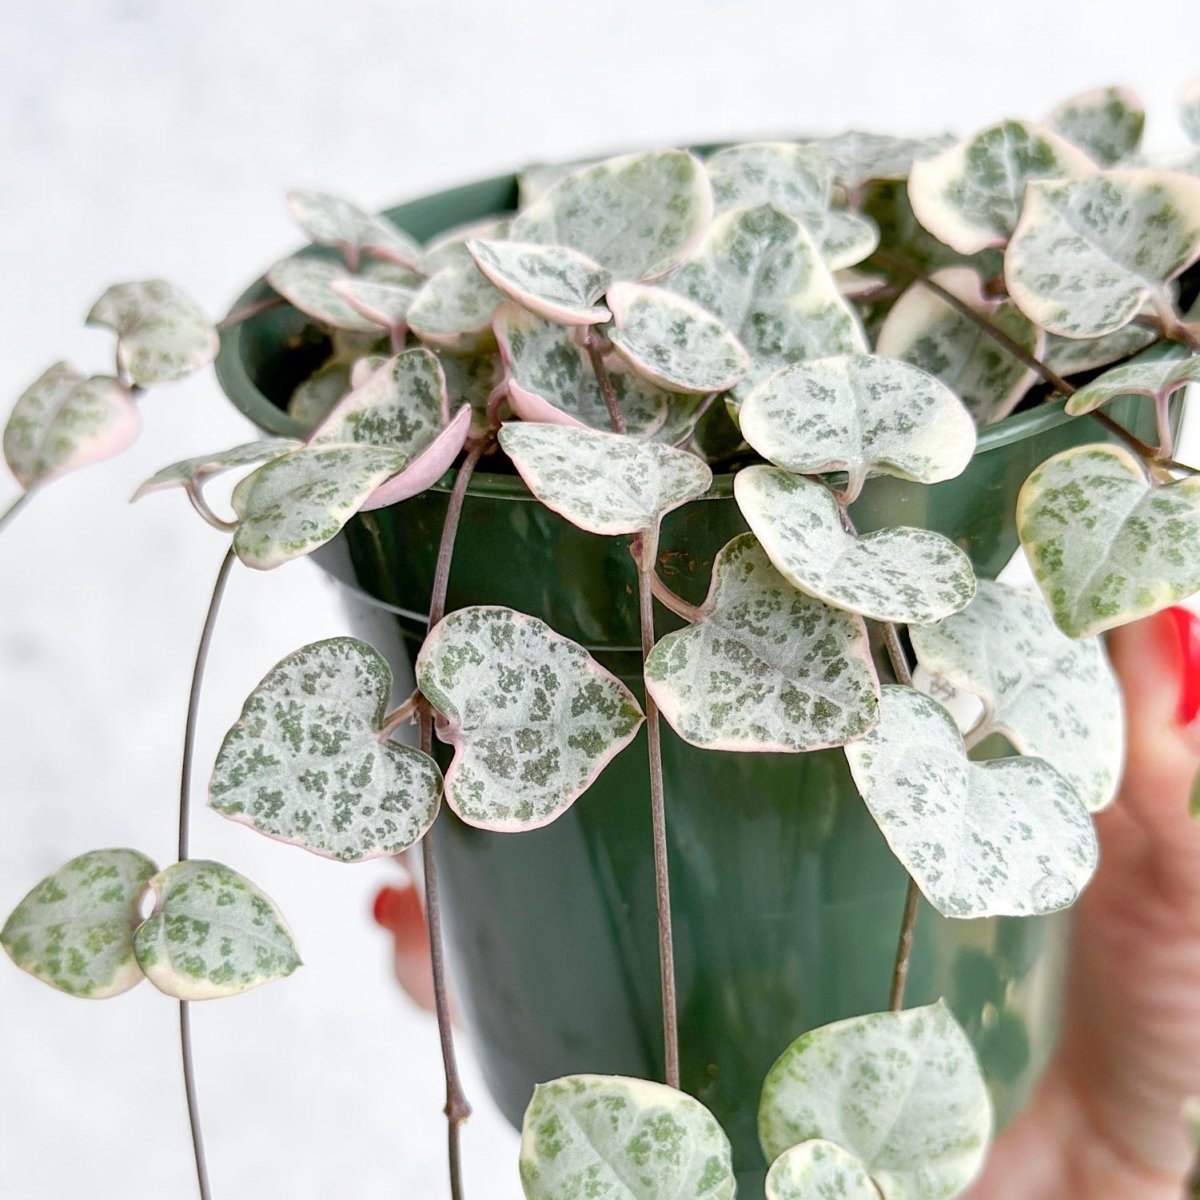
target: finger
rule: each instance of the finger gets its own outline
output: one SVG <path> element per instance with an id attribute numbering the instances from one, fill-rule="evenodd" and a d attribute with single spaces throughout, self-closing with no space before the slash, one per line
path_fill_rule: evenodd
<path id="1" fill-rule="evenodd" d="M 434 993 L 427 927 L 417 888 L 411 880 L 402 886 L 384 886 L 374 900 L 373 915 L 376 922 L 393 935 L 395 976 L 402 988 L 414 1002 L 427 1011 L 434 1011 Z"/>

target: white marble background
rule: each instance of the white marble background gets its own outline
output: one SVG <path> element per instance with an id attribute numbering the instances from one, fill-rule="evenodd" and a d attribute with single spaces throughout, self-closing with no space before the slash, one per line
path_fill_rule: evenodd
<path id="1" fill-rule="evenodd" d="M 57 356 L 106 370 L 110 339 L 78 322 L 109 281 L 161 274 L 187 286 L 214 314 L 295 239 L 279 200 L 288 185 L 330 186 L 376 206 L 531 160 L 629 144 L 859 125 L 903 132 L 970 126 L 1001 115 L 1037 115 L 1070 91 L 1117 80 L 1138 87 L 1153 108 L 1152 141 L 1170 140 L 1173 92 L 1200 68 L 1200 7 L 1191 0 L 1162 0 L 1150 10 L 1108 0 L 1089 3 L 844 0 L 834 6 L 785 0 L 611 0 L 607 3 L 368 0 L 206 0 L 8 0 L 0 36 L 0 397 L 12 396 Z M 172 495 L 126 506 L 134 485 L 166 461 L 240 440 L 247 431 L 208 377 L 148 397 L 145 436 L 131 452 L 41 494 L 0 540 L 0 908 L 6 913 L 35 880 L 70 856 L 94 846 L 134 844 L 165 862 L 172 857 L 180 730 L 194 640 L 223 544 Z M 307 967 L 286 983 L 194 1011 L 200 1088 L 217 1199 L 444 1198 L 440 1072 L 433 1022 L 413 1011 L 391 983 L 386 938 L 370 924 L 367 905 L 389 866 L 338 867 L 254 836 L 200 809 L 194 824 L 195 852 L 231 861 L 277 898 L 297 929 Z M 152 1200 L 193 1194 L 175 1043 L 175 1007 L 147 986 L 104 1005 L 69 1000 L 0 963 L 0 1195 L 10 1200 L 59 1200 L 76 1196 Z M 241 699 L 275 660 L 301 643 L 344 628 L 329 585 L 304 563 L 267 575 L 235 575 L 213 657 L 199 739 L 199 763 L 209 762 Z M 515 1137 L 487 1103 L 468 1051 L 465 1076 L 478 1111 L 465 1137 L 472 1200 L 516 1200 Z"/>

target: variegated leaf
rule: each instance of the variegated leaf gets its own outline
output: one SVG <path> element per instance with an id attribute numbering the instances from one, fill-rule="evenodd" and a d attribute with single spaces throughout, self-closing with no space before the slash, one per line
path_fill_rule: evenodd
<path id="1" fill-rule="evenodd" d="M 829 163 L 836 181 L 849 190 L 856 191 L 866 183 L 878 181 L 899 181 L 907 179 L 916 160 L 933 155 L 951 145 L 954 139 L 949 135 L 915 139 L 855 131 L 848 132 L 824 138 L 808 144 L 819 150 Z"/>
<path id="2" fill-rule="evenodd" d="M 478 268 L 496 288 L 528 310 L 551 321 L 566 325 L 591 325 L 609 320 L 609 311 L 598 302 L 612 282 L 611 274 L 586 256 L 566 246 L 472 239 L 466 245 Z"/>
<path id="3" fill-rule="evenodd" d="M 1045 119 L 1044 124 L 1051 130 L 1086 153 L 1101 166 L 1112 166 L 1135 152 L 1139 146 L 1145 123 L 1145 111 L 1141 100 L 1126 88 L 1111 86 L 1089 91 L 1073 97 L 1058 105 Z"/>
<path id="4" fill-rule="evenodd" d="M 1059 182 L 1030 183 L 1021 218 L 1005 256 L 1005 276 L 1011 296 L 1030 318 L 1052 333 L 1073 338 L 1098 337 L 1127 325 L 1147 301 L 1170 305 L 1166 284 L 1200 257 L 1200 178 L 1141 169 L 1110 170 L 1088 178 Z"/>
<path id="5" fill-rule="evenodd" d="M 408 312 L 418 292 L 424 284 L 424 277 L 412 271 L 405 280 L 387 281 L 366 277 L 353 277 L 333 280 L 331 291 L 371 323 L 390 331 L 402 331 L 405 326 Z"/>
<path id="6" fill-rule="evenodd" d="M 496 347 L 486 346 L 473 352 L 459 353 L 443 350 L 435 351 L 445 375 L 451 410 L 456 410 L 463 404 L 469 405 L 471 410 L 469 437 L 482 437 L 488 427 L 487 405 L 504 374 L 502 359 Z M 507 411 L 506 405 L 502 405 L 502 413 Z"/>
<path id="7" fill-rule="evenodd" d="M 712 218 L 713 204 L 711 188 L 702 164 L 693 155 L 679 149 L 629 154 L 579 168 L 556 183 L 518 215 L 511 226 L 512 240 L 568 246 L 593 260 L 619 280 L 650 280 L 660 278 L 689 256 Z"/>
<path id="8" fill-rule="evenodd" d="M 879 1200 L 880 1194 L 860 1160 L 831 1141 L 814 1139 L 792 1147 L 775 1160 L 766 1178 L 766 1200 Z"/>
<path id="9" fill-rule="evenodd" d="M 907 362 L 936 376 L 958 395 L 978 425 L 985 425 L 1009 416 L 1038 375 L 979 326 L 919 281 L 906 290 L 889 312 L 879 332 L 876 345 L 878 354 Z M 931 279 L 949 291 L 1036 358 L 1041 357 L 1046 335 L 1011 302 L 989 298 L 978 275 L 968 267 L 951 267 L 932 274 Z"/>
<path id="10" fill-rule="evenodd" d="M 424 250 L 424 266 L 427 274 L 432 275 L 450 265 L 460 265 L 473 262 L 468 247 L 470 240 L 503 240 L 509 236 L 510 222 L 508 218 L 497 216 L 469 222 L 450 228 L 430 240 Z"/>
<path id="11" fill-rule="evenodd" d="M 421 340 L 441 348 L 462 353 L 477 349 L 490 339 L 492 318 L 504 297 L 479 270 L 473 261 L 468 258 L 444 267 L 431 277 L 419 291 L 408 309 L 407 320 L 409 327 Z"/>
<path id="12" fill-rule="evenodd" d="M 141 429 L 141 415 L 130 393 L 117 379 L 101 376 L 85 377 L 63 361 L 52 365 L 19 396 L 2 434 L 5 460 L 19 483 L 27 490 L 47 483 L 68 472 L 119 453 L 135 440 Z"/>
<path id="13" fill-rule="evenodd" d="M 298 255 L 278 261 L 267 273 L 266 280 L 274 290 L 297 309 L 321 323 L 337 329 L 378 334 L 381 329 L 376 321 L 363 315 L 341 295 L 335 291 L 333 285 L 354 278 L 339 262 L 309 255 Z"/>
<path id="14" fill-rule="evenodd" d="M 695 624 L 661 638 L 645 662 L 645 684 L 666 719 L 685 741 L 705 749 L 762 752 L 804 752 L 843 744 L 867 731 L 877 719 L 878 685 L 863 621 L 795 589 L 776 571 L 752 534 L 741 534 L 726 545 L 714 561 L 711 588 Z"/>
<path id="15" fill-rule="evenodd" d="M 316 427 L 352 388 L 351 373 L 354 361 L 334 355 L 296 387 L 288 402 L 288 414 L 302 426 L 310 430 Z"/>
<path id="16" fill-rule="evenodd" d="M 914 650 L 925 670 L 955 687 L 978 696 L 985 706 L 979 725 L 1002 733 L 1021 753 L 1045 760 L 1067 780 L 1090 811 L 1102 809 L 1114 798 L 1124 761 L 1124 723 L 1121 690 L 1098 639 L 1072 640 L 1058 629 L 1041 598 L 997 582 L 980 579 L 975 599 L 963 610 L 930 627 L 910 630 Z"/>
<path id="17" fill-rule="evenodd" d="M 1042 361 L 1061 376 L 1068 376 L 1114 363 L 1152 345 L 1159 337 L 1154 329 L 1131 323 L 1116 331 L 1094 338 L 1079 339 L 1062 337 L 1052 334 L 1046 336 Z"/>
<path id="18" fill-rule="evenodd" d="M 750 357 L 733 334 L 708 312 L 685 297 L 665 289 L 637 284 L 621 283 L 610 288 L 607 298 L 614 322 L 608 337 L 619 355 L 643 378 L 670 391 L 703 394 L 728 390 L 744 377 L 750 366 Z"/>
<path id="19" fill-rule="evenodd" d="M 1051 607 L 1058 626 L 1073 638 L 1087 637 L 1165 608 L 1200 590 L 1200 477 L 1191 477 L 1165 486 L 1151 487 L 1136 459 L 1123 448 L 1103 444 L 1071 448 L 1047 460 L 1030 475 L 1018 496 L 1017 528 L 1034 574 Z"/>
<path id="20" fill-rule="evenodd" d="M 937 378 L 913 365 L 874 355 L 856 355 L 811 360 L 786 367 L 765 379 L 747 397 L 738 416 L 745 440 L 772 463 L 803 475 L 847 471 L 846 499 L 855 499 L 871 470 L 930 484 L 959 475 L 973 456 L 976 439 L 974 423 L 958 397 Z"/>
<path id="21" fill-rule="evenodd" d="M 1053 133 L 1036 128 L 1024 122 L 1008 120 L 986 128 L 967 140 L 914 164 L 907 188 L 914 213 L 928 231 L 958 252 L 967 256 L 991 247 L 1005 246 L 1016 227 L 1028 184 L 1034 180 L 1084 177 L 1096 171 L 1095 164 L 1080 150 Z"/>
<path id="22" fill-rule="evenodd" d="M 834 494 L 821 484 L 778 468 L 758 465 L 739 471 L 734 480 L 735 496 L 742 513 L 776 568 L 792 585 L 839 608 L 879 620 L 928 625 L 965 607 L 974 593 L 975 579 L 968 557 L 948 539 L 930 530 L 906 527 L 889 528 L 855 538 L 844 531 Z"/>
<path id="23" fill-rule="evenodd" d="M 243 467 L 264 462 L 301 447 L 302 443 L 295 439 L 283 438 L 267 438 L 210 454 L 179 461 L 164 468 L 141 484 L 130 499 L 136 501 L 151 493 L 174 487 L 199 488 L 212 476 Z"/>
<path id="24" fill-rule="evenodd" d="M 302 963 L 291 931 L 276 905 L 248 879 L 221 863 L 192 859 L 167 868 L 148 881 L 156 900 L 152 915 L 137 928 L 133 944 L 141 970 L 155 987 L 179 1000 L 198 1001 L 236 995 L 293 973 Z"/>
<path id="25" fill-rule="evenodd" d="M 422 255 L 421 248 L 413 239 L 386 217 L 371 214 L 353 202 L 331 194 L 318 191 L 297 190 L 289 193 L 286 198 L 290 213 L 303 232 L 315 243 L 342 251 L 352 267 L 356 267 L 359 253 L 367 253 L 412 268 L 420 266 Z"/>
<path id="26" fill-rule="evenodd" d="M 620 435 L 560 425 L 516 422 L 505 424 L 500 433 L 500 443 L 537 499 L 572 523 L 591 532 L 608 535 L 630 534 L 652 530 L 667 512 L 703 495 L 711 485 L 712 475 L 707 465 L 690 453 Z"/>
<path id="27" fill-rule="evenodd" d="M 139 903 L 157 866 L 142 854 L 127 848 L 93 851 L 74 858 L 37 884 L 14 909 L 0 931 L 0 943 L 18 967 L 51 986 L 70 995 L 93 999 L 107 998 L 129 990 L 143 978 L 133 951 L 133 932 L 141 920 Z"/>
<path id="28" fill-rule="evenodd" d="M 427 490 L 440 480 L 451 467 L 464 447 L 472 425 L 474 413 L 469 404 L 463 404 L 443 429 L 407 460 L 403 468 L 377 487 L 363 503 L 359 511 L 369 511 L 393 505 Z"/>
<path id="29" fill-rule="evenodd" d="M 454 758 L 445 775 L 445 795 L 450 806 L 468 824 L 504 833 L 539 828 L 555 820 L 588 788 L 612 758 L 631 741 L 644 718 L 631 692 L 583 649 L 536 618 L 504 608 L 479 606 L 460 609 L 447 616 L 429 633 L 414 666 L 419 689 L 437 713 L 438 738 L 454 747 Z"/>
<path id="30" fill-rule="evenodd" d="M 948 1008 L 940 1001 L 934 1005 L 852 1018 L 810 1031 L 796 1040 L 773 1065 L 764 1084 L 759 1111 L 759 1136 L 768 1161 L 812 1139 L 826 1140 L 859 1158 L 886 1200 L 948 1200 L 961 1194 L 982 1166 L 992 1131 L 991 1103 L 973 1048 Z"/>
<path id="31" fill-rule="evenodd" d="M 1180 119 L 1186 134 L 1193 143 L 1200 144 L 1200 77 L 1196 77 L 1184 88 L 1180 95 L 1179 105 Z"/>
<path id="32" fill-rule="evenodd" d="M 518 209 L 524 209 L 528 207 L 563 179 L 581 167 L 592 165 L 594 159 L 581 162 L 534 163 L 524 166 L 518 176 Z"/>
<path id="33" fill-rule="evenodd" d="M 441 791 L 440 772 L 430 756 L 379 736 L 392 684 L 391 671 L 378 652 L 361 641 L 343 637 L 310 644 L 282 659 L 254 689 L 220 748 L 210 786 L 210 805 L 218 812 L 271 837 L 346 863 L 396 853 L 420 841 L 437 814 Z"/>
<path id="34" fill-rule="evenodd" d="M 855 784 L 892 850 L 932 905 L 946 917 L 970 919 L 994 916 L 1029 916 L 1055 911 L 1072 905 L 1095 871 L 1099 851 L 1088 808 L 1067 779 L 1040 758 L 1010 758 L 979 763 L 969 762 L 955 719 L 935 700 L 911 688 L 890 685 L 883 687 L 878 725 L 864 737 L 844 747 Z"/>
<path id="35" fill-rule="evenodd" d="M 737 1192 L 728 1139 L 711 1113 L 691 1096 L 656 1082 L 612 1076 L 576 1075 L 537 1085 L 524 1118 L 520 1154 L 520 1173 L 526 1200 L 731 1200 Z"/>
<path id="36" fill-rule="evenodd" d="M 689 449 L 704 459 L 707 455 L 692 443 L 697 430 L 706 414 L 716 406 L 716 398 L 711 396 L 679 394 L 674 394 L 670 398 L 664 423 L 650 435 L 650 439 L 663 445 Z M 630 423 L 626 419 L 627 429 Z M 636 435 L 636 431 L 628 430 Z"/>
<path id="37" fill-rule="evenodd" d="M 1200 382 L 1200 354 L 1189 357 L 1169 357 L 1150 362 L 1130 363 L 1115 367 L 1079 389 L 1067 401 L 1066 410 L 1073 415 L 1080 415 L 1091 411 L 1122 395 L 1140 395 L 1163 401 L 1190 383 Z"/>

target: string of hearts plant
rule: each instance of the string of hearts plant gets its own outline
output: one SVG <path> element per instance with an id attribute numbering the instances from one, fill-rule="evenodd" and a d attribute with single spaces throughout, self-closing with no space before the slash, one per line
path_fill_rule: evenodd
<path id="1" fill-rule="evenodd" d="M 136 849 L 97 850 L 72 859 L 18 903 L 0 937 L 15 964 L 67 994 L 100 999 L 147 979 L 177 1001 L 200 1195 L 210 1196 L 191 1067 L 188 1003 L 241 992 L 292 973 L 301 961 L 283 915 L 233 868 L 189 857 L 189 800 L 197 701 L 222 590 L 235 563 L 270 570 L 324 545 L 357 515 L 430 489 L 456 465 L 412 695 L 388 712 L 392 673 L 376 649 L 344 636 L 302 647 L 275 666 L 250 695 L 216 757 L 209 807 L 268 836 L 345 863 L 421 848 L 447 1094 L 451 1195 L 463 1196 L 458 1131 L 469 1110 L 457 1075 L 447 1001 L 433 835 L 442 798 L 465 823 L 503 835 L 541 827 L 561 816 L 646 723 L 661 973 L 665 1082 L 579 1074 L 539 1085 L 526 1115 L 519 1173 L 529 1199 L 734 1195 L 729 1143 L 709 1111 L 681 1090 L 659 719 L 691 745 L 716 751 L 804 753 L 843 745 L 856 788 L 910 879 L 887 1010 L 802 1033 L 765 1078 L 758 1121 L 771 1200 L 939 1200 L 963 1193 L 981 1165 L 993 1127 L 987 1090 L 968 1038 L 945 1006 L 903 1007 L 918 895 L 948 918 L 1043 914 L 1071 905 L 1097 865 L 1091 815 L 1114 798 L 1122 766 L 1121 698 L 1097 635 L 1200 591 L 1200 478 L 1173 457 L 1180 394 L 1200 373 L 1194 265 L 1200 258 L 1200 81 L 1185 92 L 1183 118 L 1193 149 L 1158 160 L 1138 152 L 1144 116 L 1137 99 L 1115 87 L 1073 98 L 1040 122 L 1005 120 L 962 141 L 862 135 L 729 146 L 707 156 L 671 149 L 526 173 L 519 210 L 419 246 L 396 225 L 328 194 L 292 194 L 291 213 L 316 246 L 275 265 L 267 277 L 278 296 L 328 333 L 332 354 L 290 400 L 306 438 L 263 440 L 167 466 L 134 495 L 180 487 L 204 519 L 230 538 L 202 634 L 184 736 L 177 862 L 163 870 Z M 637 569 L 645 690 L 642 702 L 586 652 L 533 615 L 488 605 L 446 611 L 447 583 L 463 502 L 475 470 L 517 471 L 537 501 L 584 531 L 628 541 Z M 118 336 L 113 377 L 55 364 L 21 395 L 4 434 L 5 456 L 23 490 L 8 515 L 58 475 L 120 450 L 137 434 L 139 393 L 202 368 L 216 355 L 219 334 L 178 288 L 156 280 L 111 287 L 88 315 Z M 1056 397 L 1109 436 L 1043 461 L 1021 490 L 1016 524 L 1042 595 L 976 577 L 966 553 L 939 533 L 901 525 L 858 536 L 848 511 L 873 474 L 930 484 L 956 477 L 973 457 L 977 428 Z M 716 556 L 708 597 L 697 607 L 674 594 L 658 573 L 661 520 L 710 490 L 715 465 L 729 471 L 747 528 Z M 946 709 L 913 686 L 910 651 L 929 673 L 979 697 L 984 713 L 964 736 Z M 1102 406 L 1130 393 L 1154 401 L 1156 445 L 1115 423 Z M 211 478 L 241 468 L 228 519 L 204 498 Z M 974 762 L 968 754 L 993 734 L 1008 740 L 1012 756 Z M 654 600 L 685 622 L 657 637 Z M 432 755 L 434 731 L 454 752 L 444 776 Z M 415 719 L 416 747 L 393 737 Z"/>

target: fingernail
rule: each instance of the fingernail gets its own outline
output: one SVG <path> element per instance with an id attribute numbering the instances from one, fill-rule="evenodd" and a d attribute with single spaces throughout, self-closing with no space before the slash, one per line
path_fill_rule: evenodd
<path id="1" fill-rule="evenodd" d="M 1181 606 L 1176 606 L 1166 610 L 1165 615 L 1172 621 L 1181 655 L 1180 689 L 1177 718 L 1181 726 L 1190 726 L 1200 714 L 1200 616 Z"/>

